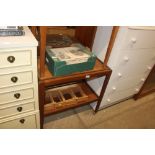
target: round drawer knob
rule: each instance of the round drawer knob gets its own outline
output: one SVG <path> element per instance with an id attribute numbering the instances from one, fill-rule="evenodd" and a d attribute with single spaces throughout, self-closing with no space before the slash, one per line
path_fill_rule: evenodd
<path id="1" fill-rule="evenodd" d="M 128 62 L 129 60 L 129 59 L 126 55 L 124 58 L 124 61 Z"/>
<path id="2" fill-rule="evenodd" d="M 137 92 L 139 92 L 139 89 L 137 88 L 134 90 Z"/>
<path id="3" fill-rule="evenodd" d="M 18 78 L 19 77 L 13 76 L 15 77 L 11 77 L 11 81 L 15 83 L 17 82 Z"/>
<path id="4" fill-rule="evenodd" d="M 20 112 L 24 109 L 22 107 L 18 107 L 17 110 L 18 111 Z"/>
<path id="5" fill-rule="evenodd" d="M 148 66 L 147 69 L 150 70 L 153 68 L 150 66 Z"/>
<path id="6" fill-rule="evenodd" d="M 112 90 L 116 90 L 116 87 L 112 87 Z"/>
<path id="7" fill-rule="evenodd" d="M 11 63 L 13 63 L 15 61 L 15 57 L 13 56 L 8 56 L 7 60 Z"/>
<path id="8" fill-rule="evenodd" d="M 110 102 L 111 101 L 108 97 L 107 101 Z"/>
<path id="9" fill-rule="evenodd" d="M 133 38 L 132 37 L 131 42 L 135 44 L 137 40 L 135 39 L 137 38 Z"/>
<path id="10" fill-rule="evenodd" d="M 120 73 L 117 74 L 119 75 L 117 76 L 122 77 L 122 74 Z"/>
<path id="11" fill-rule="evenodd" d="M 19 120 L 21 124 L 24 124 L 25 120 L 26 119 L 23 119 Z"/>
<path id="12" fill-rule="evenodd" d="M 21 98 L 20 97 L 20 93 L 16 93 L 15 95 L 14 93 L 14 97 L 17 99 Z"/>
<path id="13" fill-rule="evenodd" d="M 145 78 L 142 78 L 141 81 L 144 82 L 145 80 Z"/>

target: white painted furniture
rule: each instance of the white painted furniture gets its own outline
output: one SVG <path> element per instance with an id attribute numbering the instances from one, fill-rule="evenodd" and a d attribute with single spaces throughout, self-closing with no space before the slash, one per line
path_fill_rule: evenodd
<path id="1" fill-rule="evenodd" d="M 114 44 L 108 64 L 108 65 L 112 70 L 113 71 L 110 79 L 105 93 L 100 106 L 100 110 L 101 109 L 131 97 L 138 92 L 145 81 L 152 68 L 155 63 L 155 27 L 120 27 Z M 94 86 L 93 89 L 98 92 L 100 91 L 101 85 L 104 79 L 100 79 L 99 81 L 95 81 L 92 83 L 88 83 L 92 86 Z M 97 103 L 92 103 L 94 104 L 91 104 L 94 109 Z M 94 51 L 96 50 L 95 48 Z M 98 82 L 98 87 L 97 85 Z"/>
<path id="2" fill-rule="evenodd" d="M 40 128 L 39 108 L 38 97 L 38 89 L 37 66 L 37 47 L 38 43 L 32 34 L 28 27 L 24 27 L 25 32 L 25 36 L 0 37 L 0 128 L 24 128 L 22 129 L 29 128 Z"/>

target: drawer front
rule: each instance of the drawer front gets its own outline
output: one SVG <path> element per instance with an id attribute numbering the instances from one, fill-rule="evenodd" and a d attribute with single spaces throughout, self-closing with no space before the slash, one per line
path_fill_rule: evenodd
<path id="1" fill-rule="evenodd" d="M 141 87 L 145 81 L 146 77 L 143 77 L 143 75 L 139 75 L 134 77 L 131 76 L 127 78 L 119 78 L 115 77 L 112 79 L 110 81 L 108 85 L 106 90 L 106 94 L 109 94 L 120 91 L 124 91 L 124 90 L 136 87 L 141 88 Z"/>
<path id="2" fill-rule="evenodd" d="M 120 51 L 118 61 L 117 59 L 116 67 L 115 65 L 114 70 L 115 74 L 121 73 L 120 74 L 123 76 L 129 77 L 127 76 L 134 76 L 138 74 L 148 74 L 155 63 L 155 49 L 143 49 L 141 50 L 131 50 L 133 51 L 128 50 Z"/>
<path id="3" fill-rule="evenodd" d="M 21 66 L 27 65 L 31 65 L 31 51 L 13 51 L 9 52 L 11 51 L 7 52 L 9 51 L 3 52 L 3 50 L 0 54 L 0 68 L 10 67 Z"/>
<path id="4" fill-rule="evenodd" d="M 27 99 L 33 98 L 34 97 L 34 93 L 33 88 L 29 88 L 29 89 L 22 90 L 12 91 L 14 92 L 1 93 L 0 96 L 0 104 L 3 104 L 13 102 L 22 100 Z"/>
<path id="5" fill-rule="evenodd" d="M 32 81 L 32 72 L 30 71 L 28 72 L 14 73 L 2 75 L 0 75 L 0 88 L 14 86 L 24 84 L 32 83 L 33 79 Z"/>
<path id="6" fill-rule="evenodd" d="M 127 89 L 123 91 L 121 91 L 110 93 L 109 94 L 105 93 L 105 97 L 104 95 L 103 99 L 101 103 L 101 108 L 103 106 L 110 105 L 114 103 L 118 102 L 122 100 L 132 96 L 138 92 L 134 91 L 136 90 L 136 87 L 128 89 Z"/>
<path id="7" fill-rule="evenodd" d="M 4 108 L 0 109 L 0 118 L 4 117 L 8 117 L 13 115 L 17 115 L 22 113 L 31 111 L 35 109 L 34 104 L 35 103 L 26 103 L 28 104 L 19 105 L 6 108 Z"/>
<path id="8" fill-rule="evenodd" d="M 122 49 L 131 49 L 146 48 L 154 48 L 155 46 L 155 31 L 151 30 L 141 30 L 127 29 L 127 33 L 123 36 L 123 42 L 121 48 Z"/>
<path id="9" fill-rule="evenodd" d="M 2 123 L 0 123 L 0 129 L 33 129 L 37 128 L 36 115 L 30 115 L 32 116 L 28 116 L 17 119 L 10 121 Z"/>

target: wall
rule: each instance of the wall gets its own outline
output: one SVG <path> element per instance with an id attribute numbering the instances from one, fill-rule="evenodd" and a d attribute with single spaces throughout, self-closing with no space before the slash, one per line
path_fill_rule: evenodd
<path id="1" fill-rule="evenodd" d="M 99 26 L 98 28 L 97 26 L 97 31 L 95 37 L 93 46 L 92 50 L 97 56 L 101 61 L 103 61 L 106 53 L 110 38 L 112 30 L 113 27 L 111 26 Z"/>
<path id="2" fill-rule="evenodd" d="M 106 52 L 108 47 L 109 42 L 112 30 L 113 27 L 111 26 L 99 26 L 98 25 L 97 30 L 94 41 L 93 47 L 92 49 L 93 53 L 95 53 L 98 58 L 103 62 L 105 57 Z M 104 79 L 104 77 L 100 77 L 102 78 L 93 79 L 95 80 L 90 80 L 88 83 L 99 96 L 103 83 Z M 95 107 L 96 103 L 92 103 L 91 105 L 94 109 Z"/>

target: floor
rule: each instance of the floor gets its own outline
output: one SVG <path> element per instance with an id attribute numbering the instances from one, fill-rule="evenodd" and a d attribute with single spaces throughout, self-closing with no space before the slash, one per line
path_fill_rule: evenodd
<path id="1" fill-rule="evenodd" d="M 95 114 L 89 105 L 77 108 L 64 112 L 47 117 L 46 117 L 45 121 L 44 128 L 49 129 L 53 128 L 56 129 L 100 129 L 109 128 L 107 129 L 114 128 L 121 128 L 128 129 L 133 128 L 135 129 L 140 128 L 144 129 L 155 128 L 155 93 L 154 93 L 135 101 L 134 99 L 130 99 L 122 102 L 111 107 L 101 110 L 97 113 Z"/>
<path id="2" fill-rule="evenodd" d="M 155 67 L 154 67 L 153 71 L 150 75 L 152 76 L 150 76 L 145 84 L 143 91 L 144 92 L 147 90 L 151 90 L 155 88 L 155 79 L 154 81 L 155 77 Z"/>

